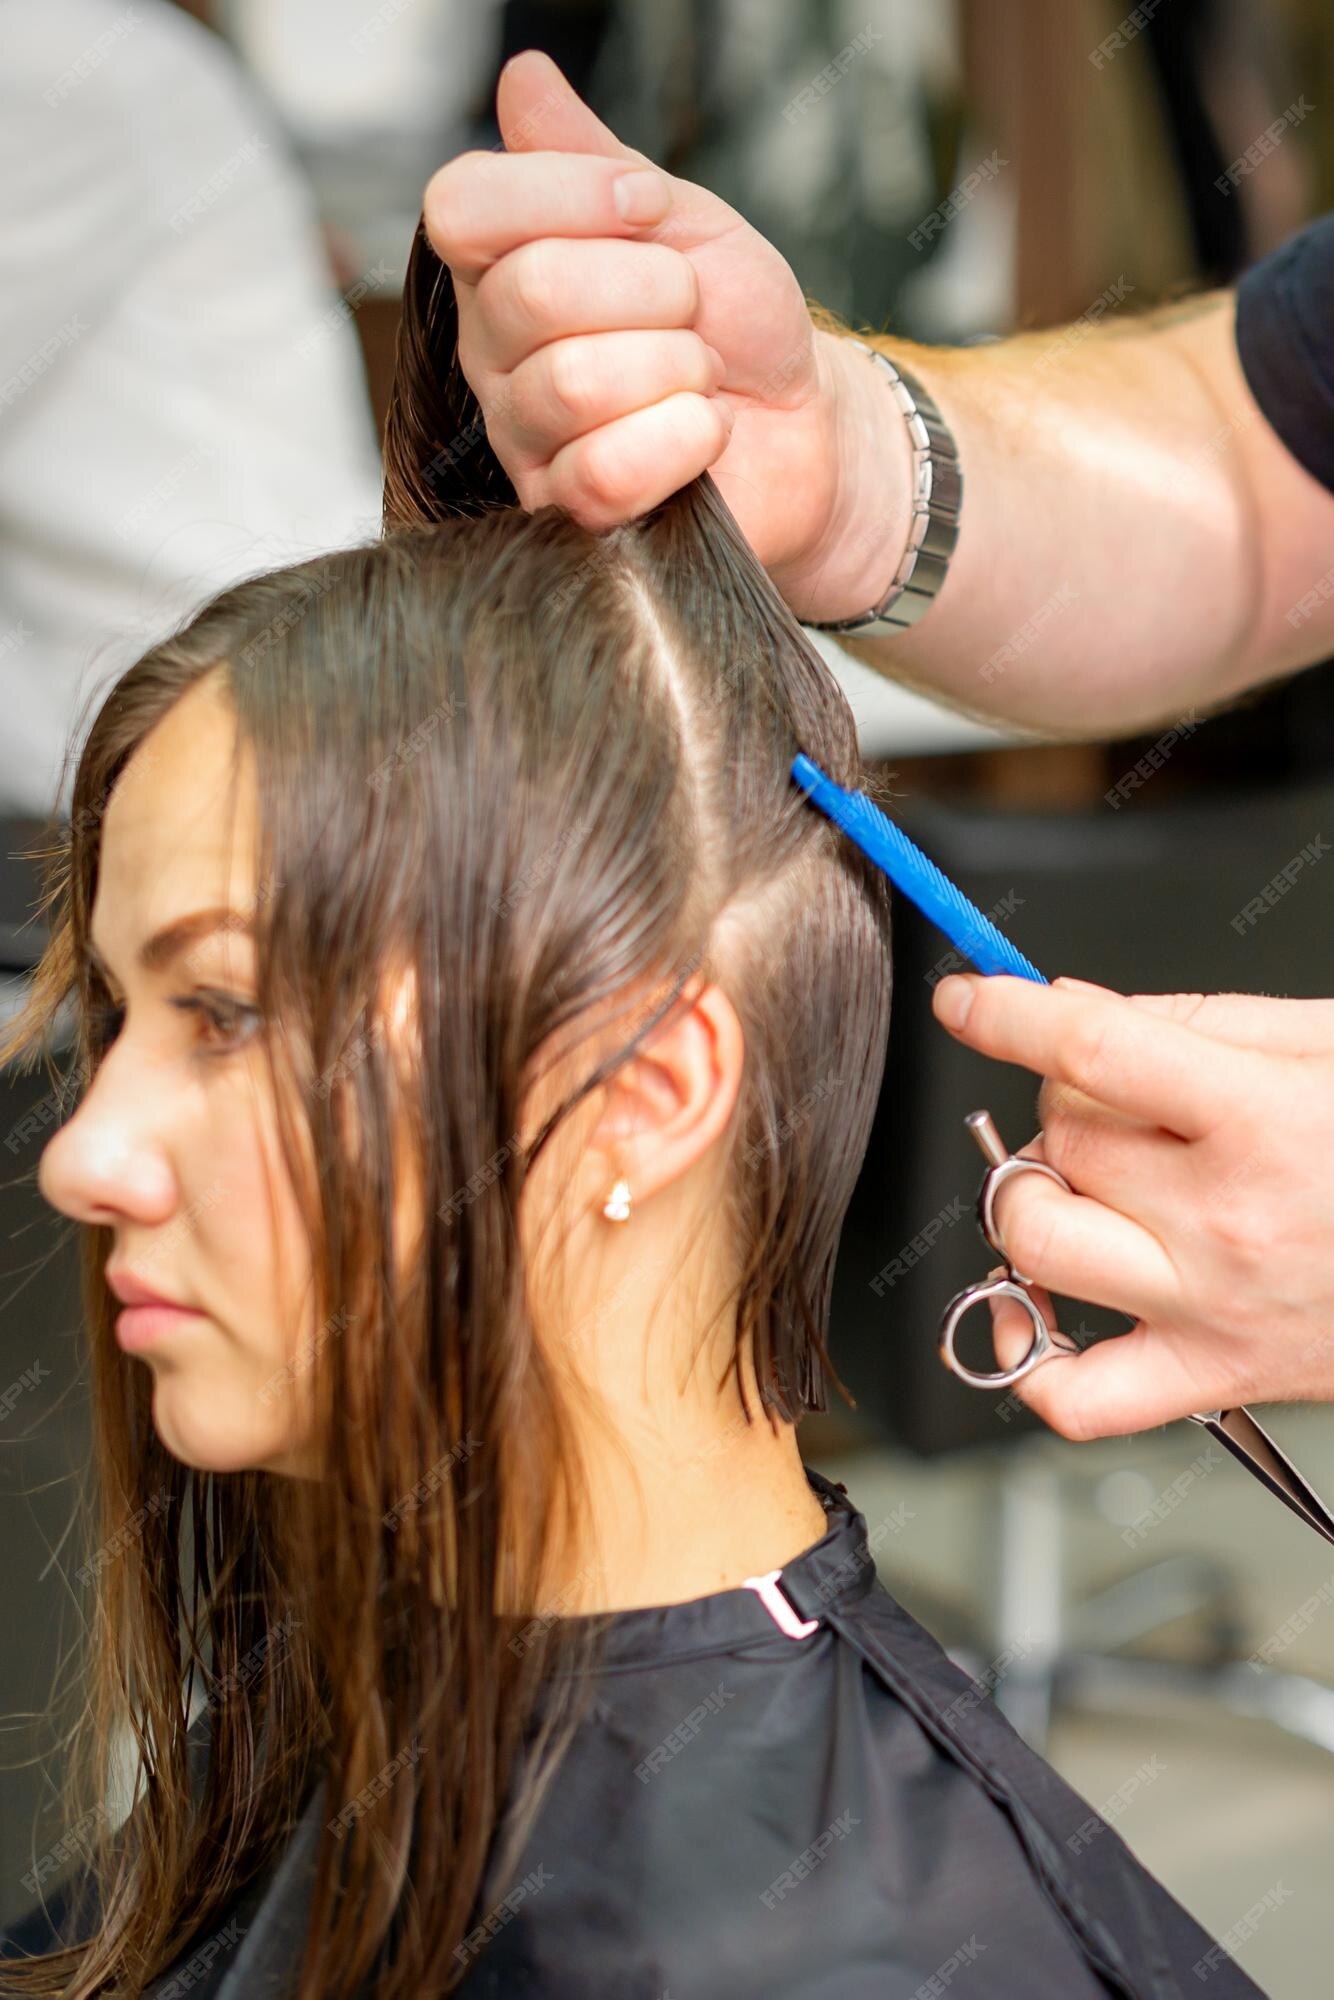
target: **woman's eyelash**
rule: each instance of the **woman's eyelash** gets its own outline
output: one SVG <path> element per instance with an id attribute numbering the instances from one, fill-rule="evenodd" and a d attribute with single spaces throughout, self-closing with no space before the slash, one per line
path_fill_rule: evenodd
<path id="1" fill-rule="evenodd" d="M 224 1048 L 213 1053 L 227 1053 L 247 1040 L 260 1020 L 260 1010 L 254 1006 L 219 995 L 208 997 L 199 995 L 173 998 L 169 1004 L 180 1011 L 202 1016 L 212 1031 L 224 1038 Z M 126 1010 L 124 1004 L 108 1001 L 95 1002 L 89 1009 L 90 1027 L 99 1046 L 106 1046 L 115 1039 L 123 1023 Z"/>
<path id="2" fill-rule="evenodd" d="M 261 1017 L 257 1007 L 221 995 L 201 996 L 175 998 L 169 1003 L 180 1011 L 201 1015 L 215 1032 L 225 1037 L 228 1048 L 238 1046 L 250 1036 Z"/>

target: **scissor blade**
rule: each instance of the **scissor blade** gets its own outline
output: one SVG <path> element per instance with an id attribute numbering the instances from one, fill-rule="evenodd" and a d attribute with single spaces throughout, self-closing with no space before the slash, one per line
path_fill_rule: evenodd
<path id="1" fill-rule="evenodd" d="M 1334 1543 L 1334 1516 L 1271 1437 L 1245 1407 L 1190 1415 L 1190 1420 L 1205 1428 L 1280 1500 L 1324 1538 Z"/>

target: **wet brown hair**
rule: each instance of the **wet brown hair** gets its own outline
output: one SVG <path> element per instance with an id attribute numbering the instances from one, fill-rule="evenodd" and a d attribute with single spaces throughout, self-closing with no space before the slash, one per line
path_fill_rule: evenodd
<path id="1" fill-rule="evenodd" d="M 530 1604 L 547 1550 L 578 1518 L 557 1390 L 532 1333 L 514 1221 L 533 1162 L 575 1106 L 631 1054 L 698 971 L 723 983 L 745 1029 L 745 1076 L 723 1147 L 740 1280 L 730 1308 L 764 1408 L 790 1420 L 827 1405 L 826 1341 L 835 1251 L 878 1097 L 889 1017 L 888 893 L 878 871 L 806 801 L 789 774 L 798 747 L 844 785 L 868 784 L 845 696 L 760 567 L 707 474 L 636 522 L 596 535 L 556 508 L 522 512 L 458 365 L 452 284 L 419 229 L 409 268 L 386 455 L 384 538 L 228 587 L 118 680 L 93 720 L 78 757 L 70 819 L 44 853 L 50 941 L 0 1058 L 34 1061 L 62 1007 L 77 1017 L 76 1085 L 97 1074 L 105 993 L 85 960 L 104 812 L 123 768 L 155 724 L 204 675 L 220 674 L 257 771 L 261 856 L 256 949 L 267 1058 L 317 1279 L 315 1370 L 328 1472 L 320 1482 L 196 1471 L 172 1459 L 151 1426 L 148 1374 L 114 1346 L 108 1227 L 83 1232 L 100 1518 L 91 1528 L 93 1690 L 83 1728 L 98 1903 L 75 1946 L 6 1973 L 15 1992 L 130 1993 L 225 1922 L 229 1902 L 277 1851 L 314 1783 L 326 1788 L 301 2000 L 347 1995 L 369 1977 L 384 2000 L 452 1990 L 472 1964 L 467 1933 L 500 1895 L 579 1716 L 581 1696 L 600 1621 L 513 1618 L 499 1606 Z M 630 1037 L 616 1038 L 526 1152 L 514 1136 L 538 1051 L 579 1051 L 633 989 L 657 997 Z M 393 1140 L 406 1130 L 424 1189 L 425 1238 L 405 1287 L 392 1272 Z M 386 967 L 413 970 L 419 1040 L 406 1084 L 378 1026 Z M 104 1812 L 121 1741 L 133 1746 L 136 1804 L 120 1828 Z M 197 1756 L 188 1724 L 204 1690 L 208 1756 Z"/>

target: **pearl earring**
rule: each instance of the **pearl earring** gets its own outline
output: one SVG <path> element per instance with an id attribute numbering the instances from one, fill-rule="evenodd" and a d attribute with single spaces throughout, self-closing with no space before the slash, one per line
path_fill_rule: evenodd
<path id="1" fill-rule="evenodd" d="M 626 1222 L 630 1217 L 631 1190 L 627 1181 L 620 1179 L 615 1183 L 610 1197 L 604 1205 L 603 1214 L 608 1220 L 616 1222 Z"/>

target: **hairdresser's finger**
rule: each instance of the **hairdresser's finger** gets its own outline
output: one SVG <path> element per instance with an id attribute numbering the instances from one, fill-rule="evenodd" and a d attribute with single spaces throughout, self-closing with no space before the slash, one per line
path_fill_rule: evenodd
<path id="1" fill-rule="evenodd" d="M 1334 1000 L 1296 999 L 1231 993 L 1214 995 L 1184 994 L 1131 996 L 1132 1005 L 1145 1012 L 1173 1021 L 1215 1039 L 1276 1054 L 1325 1054 L 1334 1048 Z"/>
<path id="2" fill-rule="evenodd" d="M 1065 1192 L 1045 1176 L 1027 1174 L 1010 1177 L 998 1189 L 993 1210 L 999 1236 L 1010 1266 L 1049 1290 L 1121 1311 L 1135 1318 L 1163 1314 L 1176 1308 L 1179 1287 L 1176 1269 L 1164 1248 L 1149 1230 L 1122 1213 L 1090 1197 Z"/>
<path id="3" fill-rule="evenodd" d="M 664 245 L 604 239 L 573 245 L 549 237 L 522 245 L 487 272 L 476 287 L 468 353 L 459 357 L 471 380 L 477 371 L 506 373 L 551 340 L 601 331 L 690 327 L 699 308 L 699 280 L 690 259 Z"/>
<path id="4" fill-rule="evenodd" d="M 1277 1054 L 1327 1053 L 1334 1045 L 1334 1000 L 1285 998 L 1243 993 L 1171 993 L 1127 995 L 1133 1007 L 1220 1040 Z M 1084 980 L 1063 976 L 1057 983 L 1064 989 L 1116 998 L 1112 990 Z"/>
<path id="5" fill-rule="evenodd" d="M 1190 1143 L 1169 1132 L 1120 1115 L 1068 1085 L 1047 1083 L 1039 1099 L 1043 1141 L 1042 1158 L 1063 1175 L 1075 1191 L 1127 1214 L 1144 1216 L 1145 1204 L 1152 1194 L 1156 1206 L 1144 1219 L 1151 1225 L 1157 1218 L 1156 1211 L 1181 1197 L 1192 1162 Z"/>
<path id="6" fill-rule="evenodd" d="M 596 531 L 636 517 L 683 487 L 726 452 L 731 433 L 732 412 L 723 399 L 688 393 L 674 394 L 577 439 L 557 453 L 550 465 L 520 488 L 520 500 L 528 512 L 550 502 L 567 509 L 580 524 Z"/>
<path id="7" fill-rule="evenodd" d="M 678 392 L 689 391 L 708 396 L 717 391 L 724 371 L 721 357 L 689 328 L 601 332 L 548 342 L 511 371 L 504 392 L 505 416 L 513 446 L 539 463 L 546 463 L 571 439 Z"/>
<path id="8" fill-rule="evenodd" d="M 1008 1370 L 1018 1365 L 1028 1353 L 1033 1343 L 1034 1329 L 1031 1314 L 1016 1300 L 1007 1296 L 995 1297 L 989 1302 L 992 1325 L 992 1340 L 996 1364 L 999 1370 Z M 1056 1323 L 1050 1299 L 1046 1291 L 1035 1287 L 1032 1294 L 1050 1329 Z M 1005 1277 L 1007 1273 L 1004 1266 L 987 1274 L 989 1278 Z"/>
<path id="9" fill-rule="evenodd" d="M 1074 1085 L 1100 1101 L 1189 1138 L 1205 1136 L 1229 1116 L 1235 1100 L 1254 1101 L 1263 1083 L 1257 1057 L 1254 1075 L 1246 1057 L 1232 1048 L 1223 1053 L 1209 1038 L 1135 1008 L 1124 996 L 1095 994 L 1003 976 L 951 975 L 937 985 L 932 1002 L 937 1018 L 962 1041 L 977 1051 Z"/>
<path id="10" fill-rule="evenodd" d="M 656 168 L 635 167 L 627 184 L 625 164 L 582 154 L 551 152 L 514 155 L 476 149 L 456 155 L 432 176 L 422 198 L 426 232 L 439 257 L 452 269 L 457 285 L 475 285 L 486 271 L 522 244 L 545 238 L 639 238 L 662 223 L 671 211 L 675 190 L 687 186 Z"/>
<path id="11" fill-rule="evenodd" d="M 1228 1364 L 1228 1357 L 1172 1336 L 1172 1330 L 1138 1322 L 1126 1333 L 1092 1342 L 1076 1356 L 1052 1355 L 1015 1387 L 1014 1393 L 1055 1432 L 1076 1441 L 1129 1434 L 1180 1418 L 1193 1411 L 1227 1407 L 1240 1400 L 1240 1384 Z"/>
<path id="12" fill-rule="evenodd" d="M 540 49 L 528 49 L 510 58 L 500 71 L 496 96 L 496 116 L 503 143 L 510 153 L 544 149 L 608 156 L 620 160 L 642 161 L 647 157 L 623 143 L 579 96 L 552 58 Z"/>

